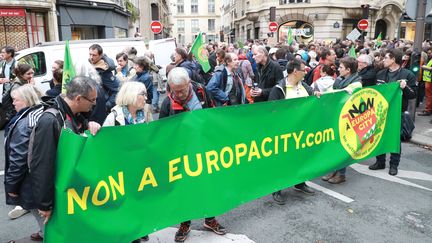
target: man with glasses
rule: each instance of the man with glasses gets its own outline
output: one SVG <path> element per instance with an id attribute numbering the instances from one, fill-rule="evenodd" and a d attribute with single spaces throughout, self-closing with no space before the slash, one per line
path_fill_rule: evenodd
<path id="1" fill-rule="evenodd" d="M 196 110 L 205 108 L 214 107 L 214 102 L 211 95 L 202 84 L 195 82 L 190 80 L 188 73 L 185 68 L 179 67 L 175 67 L 169 72 L 168 79 L 167 96 L 163 102 L 160 111 L 159 118 L 163 118 L 169 116 L 192 110 Z"/>
<path id="2" fill-rule="evenodd" d="M 54 105 L 42 114 L 32 133 L 34 137 L 32 145 L 29 149 L 29 154 L 33 154 L 29 158 L 29 162 L 31 174 L 31 181 L 35 204 L 42 218 L 40 221 L 46 224 L 50 217 L 54 206 L 54 191 L 55 165 L 58 142 L 62 128 L 66 128 L 77 134 L 81 134 L 86 130 L 90 130 L 91 135 L 95 135 L 100 128 L 99 124 L 95 122 L 89 122 L 81 113 L 89 112 L 96 103 L 97 95 L 97 88 L 98 84 L 93 79 L 83 76 L 77 76 L 66 85 L 66 92 L 65 96 L 59 95 L 54 100 Z M 32 240 L 40 241 L 43 240 L 43 232 L 37 233 L 31 235 Z"/>
<path id="3" fill-rule="evenodd" d="M 0 63 L 0 84 L 11 81 L 15 78 L 13 71 L 15 67 L 15 58 L 14 60 L 15 51 L 13 47 L 9 46 L 6 46 L 1 49 L 0 54 L 1 58 L 0 59 L 2 60 Z"/>
<path id="4" fill-rule="evenodd" d="M 192 110 L 197 110 L 214 106 L 209 93 L 208 93 L 203 85 L 190 80 L 188 73 L 185 68 L 179 67 L 175 67 L 169 72 L 168 79 L 168 90 L 167 88 L 168 95 L 163 102 L 161 107 L 159 119 Z M 204 225 L 205 228 L 219 235 L 223 235 L 226 234 L 226 229 L 222 226 L 219 223 L 214 217 L 205 218 Z M 186 239 L 190 231 L 191 222 L 189 219 L 188 221 L 182 222 L 178 230 L 175 235 L 175 242 L 184 242 Z"/>
<path id="5" fill-rule="evenodd" d="M 319 92 L 315 91 L 315 93 L 312 88 L 302 81 L 306 73 L 305 70 L 305 65 L 303 61 L 295 59 L 287 63 L 287 70 L 288 76 L 280 80 L 277 85 L 272 88 L 269 95 L 269 101 L 274 100 L 288 99 L 309 96 L 314 94 L 319 95 Z M 303 181 L 302 183 L 295 185 L 294 189 L 300 192 L 310 195 L 314 194 L 314 190 L 308 186 Z M 282 191 L 277 191 L 272 194 L 273 198 L 278 204 L 283 205 L 286 201 L 286 197 L 282 193 Z"/>
<path id="6" fill-rule="evenodd" d="M 370 55 L 362 54 L 357 58 L 358 64 L 358 73 L 361 77 L 362 81 L 362 86 L 364 87 L 371 86 L 376 84 L 376 75 L 377 71 L 373 66 L 373 59 Z"/>
<path id="7" fill-rule="evenodd" d="M 409 70 L 401 67 L 403 54 L 402 50 L 396 49 L 389 49 L 386 53 L 384 59 L 384 69 L 378 72 L 377 77 L 377 82 L 380 83 L 399 82 L 402 90 L 402 113 L 408 110 L 408 105 L 409 99 L 413 99 L 416 98 L 417 87 L 416 82 L 416 76 Z M 398 166 L 400 161 L 400 157 L 401 153 L 391 153 L 390 160 L 390 165 L 389 174 L 395 176 L 398 172 Z M 368 167 L 371 170 L 376 170 L 385 169 L 386 155 L 387 154 L 383 154 L 376 157 L 376 163 Z"/>

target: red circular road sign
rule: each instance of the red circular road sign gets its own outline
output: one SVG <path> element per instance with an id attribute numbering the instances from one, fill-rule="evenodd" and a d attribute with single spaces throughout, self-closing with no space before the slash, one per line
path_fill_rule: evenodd
<path id="1" fill-rule="evenodd" d="M 361 30 L 366 30 L 368 28 L 369 24 L 368 20 L 366 19 L 362 19 L 358 22 L 357 27 Z"/>
<path id="2" fill-rule="evenodd" d="M 162 22 L 157 21 L 153 21 L 150 26 L 152 32 L 156 34 L 158 34 L 162 32 L 163 27 L 161 23 Z"/>
<path id="3" fill-rule="evenodd" d="M 271 32 L 276 32 L 278 28 L 278 23 L 276 22 L 270 22 L 269 25 L 269 27 L 268 27 Z"/>

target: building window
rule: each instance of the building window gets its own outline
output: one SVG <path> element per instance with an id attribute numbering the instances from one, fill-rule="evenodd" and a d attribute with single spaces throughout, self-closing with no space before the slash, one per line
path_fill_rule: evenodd
<path id="1" fill-rule="evenodd" d="M 199 30 L 199 20 L 197 19 L 192 19 L 191 22 L 191 31 L 194 32 L 199 32 L 200 28 Z"/>
<path id="2" fill-rule="evenodd" d="M 208 19 L 208 31 L 214 32 L 215 30 L 215 19 Z"/>
<path id="3" fill-rule="evenodd" d="M 184 0 L 177 0 L 177 13 L 184 13 Z"/>
<path id="4" fill-rule="evenodd" d="M 183 20 L 177 20 L 177 31 L 180 32 L 184 32 L 185 30 L 185 21 Z"/>
<path id="5" fill-rule="evenodd" d="M 207 35 L 206 38 L 206 42 L 209 43 L 213 42 L 213 43 L 217 40 L 215 38 L 217 37 L 214 35 Z"/>
<path id="6" fill-rule="evenodd" d="M 182 46 L 184 46 L 185 42 L 185 36 L 182 34 L 178 34 L 178 43 Z"/>
<path id="7" fill-rule="evenodd" d="M 27 13 L 26 17 L 27 19 L 27 30 L 28 38 L 30 46 L 34 46 L 38 43 L 44 42 L 46 41 L 45 36 L 46 31 L 45 30 L 45 17 L 43 13 L 31 12 L 32 13 Z"/>
<path id="8" fill-rule="evenodd" d="M 191 13 L 198 13 L 198 0 L 191 0 Z"/>
<path id="9" fill-rule="evenodd" d="M 215 0 L 209 0 L 208 3 L 208 13 L 215 13 Z"/>

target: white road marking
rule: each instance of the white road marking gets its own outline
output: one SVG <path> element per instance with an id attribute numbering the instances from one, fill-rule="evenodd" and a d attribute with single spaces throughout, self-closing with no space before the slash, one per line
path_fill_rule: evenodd
<path id="1" fill-rule="evenodd" d="M 221 236 L 209 231 L 191 230 L 187 238 L 186 242 L 191 243 L 199 243 L 203 242 L 210 243 L 256 243 L 250 239 L 246 236 L 241 234 L 234 234 L 228 233 Z M 162 230 L 156 232 L 149 235 L 149 243 L 173 242 L 175 234 L 178 229 L 173 227 L 169 227 Z"/>
<path id="2" fill-rule="evenodd" d="M 0 176 L 3 175 L 4 175 L 4 171 L 2 169 L 0 172 Z"/>
<path id="3" fill-rule="evenodd" d="M 388 174 L 388 169 L 384 170 L 369 170 L 367 165 L 358 164 L 354 164 L 350 166 L 350 167 L 360 173 L 363 174 L 374 177 L 398 183 L 409 186 L 418 188 L 429 191 L 432 191 L 432 189 L 421 186 L 399 178 L 395 176 L 392 176 Z"/>
<path id="4" fill-rule="evenodd" d="M 423 180 L 428 181 L 432 181 L 432 175 L 422 172 L 413 171 L 399 170 L 398 171 L 397 177 L 399 177 L 411 179 Z"/>
<path id="5" fill-rule="evenodd" d="M 324 193 L 342 201 L 348 203 L 350 203 L 354 201 L 353 199 L 348 197 L 344 195 L 326 188 L 314 183 L 310 182 L 306 183 L 312 188 L 313 188 Z"/>

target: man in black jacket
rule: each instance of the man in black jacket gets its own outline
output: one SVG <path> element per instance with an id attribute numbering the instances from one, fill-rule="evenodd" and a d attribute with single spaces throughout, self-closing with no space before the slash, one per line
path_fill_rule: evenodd
<path id="1" fill-rule="evenodd" d="M 373 59 L 370 55 L 362 54 L 357 58 L 358 64 L 358 69 L 359 73 L 358 73 L 361 77 L 362 83 L 362 87 L 364 87 L 371 86 L 376 84 L 376 75 L 377 71 L 373 66 Z"/>
<path id="2" fill-rule="evenodd" d="M 380 83 L 399 82 L 402 90 L 402 113 L 408 110 L 408 105 L 409 99 L 413 99 L 416 98 L 416 94 L 417 88 L 415 75 L 409 70 L 401 67 L 402 61 L 403 52 L 398 49 L 391 49 L 387 51 L 384 60 L 384 67 L 386 68 L 377 73 L 377 82 Z M 400 152 L 398 153 L 391 153 L 390 160 L 390 164 L 389 175 L 396 175 L 398 172 L 398 167 L 400 160 Z M 386 154 L 383 154 L 376 157 L 376 163 L 368 167 L 371 170 L 385 169 Z"/>
<path id="3" fill-rule="evenodd" d="M 52 108 L 58 111 L 57 114 L 49 112 L 44 112 L 41 116 L 35 128 L 34 135 L 33 146 L 29 148 L 29 153 L 33 156 L 29 156 L 31 183 L 36 207 L 39 211 L 40 215 L 45 218 L 45 224 L 49 219 L 55 205 L 54 199 L 55 163 L 56 159 L 58 142 L 62 128 L 68 128 L 78 135 L 88 129 L 94 136 L 101 126 L 95 122 L 89 122 L 80 114 L 83 112 L 89 112 L 96 102 L 97 94 L 96 90 L 98 85 L 95 81 L 87 77 L 81 76 L 76 76 L 66 87 L 66 95 L 63 97 L 58 95 L 55 99 L 55 103 Z"/>
<path id="4" fill-rule="evenodd" d="M 267 101 L 271 90 L 277 83 L 280 80 L 284 78 L 282 70 L 278 64 L 270 60 L 269 55 L 267 49 L 263 46 L 256 46 L 253 50 L 253 57 L 257 64 L 258 69 L 257 76 L 258 87 L 254 87 L 251 91 L 251 95 L 254 99 L 254 102 L 258 102 Z"/>

